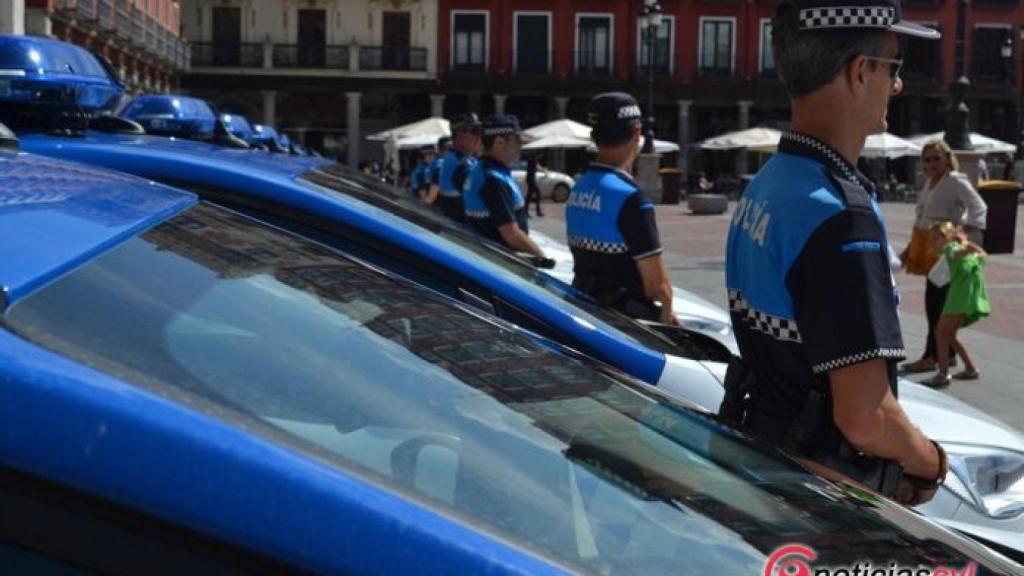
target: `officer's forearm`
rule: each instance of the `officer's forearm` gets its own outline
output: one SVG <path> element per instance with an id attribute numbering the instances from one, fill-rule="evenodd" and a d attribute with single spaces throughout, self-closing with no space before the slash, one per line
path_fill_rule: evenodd
<path id="1" fill-rule="evenodd" d="M 928 479 L 934 478 L 938 472 L 938 455 L 929 440 L 913 425 L 892 394 L 889 387 L 887 370 L 883 360 L 874 360 L 835 370 L 829 373 L 833 395 L 833 415 L 837 426 L 847 440 L 856 448 L 867 455 L 895 460 L 899 462 L 909 474 Z"/>
<path id="2" fill-rule="evenodd" d="M 659 253 L 636 261 L 636 265 L 642 280 L 645 295 L 649 300 L 661 302 L 663 309 L 667 306 L 671 309 L 672 295 L 672 290 L 665 263 Z"/>
<path id="3" fill-rule="evenodd" d="M 545 257 L 543 250 L 525 233 L 519 227 L 516 223 L 508 223 L 498 227 L 499 233 L 506 245 L 517 251 L 526 252 L 539 257 Z"/>

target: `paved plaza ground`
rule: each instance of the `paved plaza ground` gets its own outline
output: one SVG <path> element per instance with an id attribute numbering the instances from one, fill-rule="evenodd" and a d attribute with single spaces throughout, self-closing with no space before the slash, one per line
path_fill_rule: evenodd
<path id="1" fill-rule="evenodd" d="M 1024 292 L 1024 207 L 1018 213 L 1018 228 L 1015 255 L 991 255 L 986 271 L 994 315 L 962 333 L 962 338 L 983 374 L 980 381 L 966 383 L 954 382 L 946 392 L 1024 431 Z M 659 227 L 673 282 L 725 307 L 727 303 L 724 287 L 724 253 L 725 237 L 734 204 L 726 214 L 717 216 L 700 216 L 691 214 L 684 203 L 679 205 L 662 205 L 657 208 Z M 901 321 L 906 346 L 911 357 L 916 359 L 923 350 L 927 328 L 924 313 L 924 278 L 900 273 L 897 277 L 903 297 Z M 913 204 L 889 203 L 883 205 L 892 244 L 899 252 L 908 242 L 914 216 Z M 543 206 L 545 218 L 532 217 L 530 225 L 556 238 L 565 239 L 564 204 L 547 204 Z M 911 377 L 918 380 L 928 378 L 929 374 Z"/>

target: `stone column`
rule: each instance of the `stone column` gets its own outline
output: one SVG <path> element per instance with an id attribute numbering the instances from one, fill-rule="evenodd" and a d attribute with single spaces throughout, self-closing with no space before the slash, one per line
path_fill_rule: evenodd
<path id="1" fill-rule="evenodd" d="M 262 98 L 262 108 L 263 116 L 262 123 L 266 125 L 276 126 L 276 98 L 277 92 L 273 90 L 261 90 Z"/>
<path id="2" fill-rule="evenodd" d="M 753 101 L 744 100 L 738 102 L 739 109 L 738 120 L 738 129 L 743 130 L 750 127 L 750 110 L 753 104 Z M 736 168 L 736 176 L 742 176 L 748 172 L 748 153 L 744 150 L 740 150 L 737 155 Z"/>
<path id="3" fill-rule="evenodd" d="M 444 109 L 445 95 L 441 94 L 430 94 L 431 110 L 431 116 L 440 118 L 444 117 Z"/>
<path id="4" fill-rule="evenodd" d="M 273 60 L 274 46 L 269 36 L 265 40 L 263 44 L 262 64 L 262 68 L 267 69 L 272 69 L 274 64 Z"/>
<path id="5" fill-rule="evenodd" d="M 0 0 L 0 33 L 5 34 L 14 34 L 21 35 L 25 33 L 25 23 L 26 17 L 25 4 L 25 0 Z"/>
<path id="6" fill-rule="evenodd" d="M 504 115 L 507 101 L 508 95 L 502 94 L 493 94 L 494 104 L 494 113 L 498 115 Z"/>
<path id="7" fill-rule="evenodd" d="M 358 164 L 361 153 L 360 110 L 361 92 L 346 92 L 347 104 L 347 131 L 348 135 L 347 162 L 349 166 L 355 168 Z"/>
<path id="8" fill-rule="evenodd" d="M 690 156 L 690 112 L 693 102 L 692 100 L 677 100 L 678 114 L 678 123 L 677 142 L 680 147 L 677 163 L 678 168 L 685 170 L 690 167 L 689 154 Z M 684 177 L 689 176 L 684 173 Z"/>
<path id="9" fill-rule="evenodd" d="M 557 119 L 563 119 L 567 118 L 567 110 L 570 99 L 569 97 L 561 96 L 555 98 L 557 114 Z"/>

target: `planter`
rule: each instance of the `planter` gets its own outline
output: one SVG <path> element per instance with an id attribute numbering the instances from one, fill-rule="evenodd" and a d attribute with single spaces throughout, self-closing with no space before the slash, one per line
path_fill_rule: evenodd
<path id="1" fill-rule="evenodd" d="M 705 214 L 709 215 L 724 214 L 728 208 L 728 199 L 726 196 L 717 194 L 688 194 L 687 200 L 690 211 L 694 214 Z"/>

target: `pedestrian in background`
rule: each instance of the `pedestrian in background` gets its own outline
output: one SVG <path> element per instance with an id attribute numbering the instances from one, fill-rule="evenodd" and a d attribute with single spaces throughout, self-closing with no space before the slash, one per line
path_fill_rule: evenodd
<path id="1" fill-rule="evenodd" d="M 443 136 L 438 139 L 436 149 L 436 154 L 428 166 L 426 187 L 420 192 L 420 199 L 426 204 L 430 205 L 434 204 L 437 200 L 439 189 L 440 178 L 443 161 L 450 148 L 451 138 L 448 136 Z"/>
<path id="2" fill-rule="evenodd" d="M 526 207 L 528 215 L 530 203 L 534 203 L 536 207 L 536 216 L 543 217 L 541 206 L 541 192 L 537 180 L 537 174 L 539 169 L 548 170 L 540 164 L 541 156 L 540 152 L 530 155 L 527 163 L 526 180 L 528 191 L 527 189 Z"/>
<path id="3" fill-rule="evenodd" d="M 951 377 L 958 380 L 977 380 L 980 375 L 965 346 L 957 337 L 958 331 L 989 315 L 991 311 L 983 269 L 987 254 L 978 244 L 971 242 L 955 223 L 946 220 L 932 228 L 933 245 L 942 252 L 942 258 L 937 265 L 945 265 L 948 278 L 948 293 L 936 329 L 938 374 L 924 383 L 935 388 L 947 387 L 950 383 L 948 359 L 953 349 L 964 362 L 964 370 Z"/>
<path id="4" fill-rule="evenodd" d="M 959 172 L 959 162 L 948 144 L 940 139 L 926 143 L 922 150 L 921 163 L 925 178 L 924 186 L 918 195 L 915 222 L 910 242 L 900 256 L 909 274 L 927 275 L 939 259 L 941 255 L 930 241 L 931 228 L 944 221 L 951 221 L 962 227 L 969 239 L 977 244 L 982 243 L 987 214 L 987 205 L 968 180 L 967 176 Z M 939 286 L 929 278 L 926 282 L 925 303 L 928 331 L 925 351 L 918 360 L 902 365 L 902 371 L 909 374 L 935 371 L 937 365 L 936 346 L 936 327 L 946 301 L 948 287 Z"/>
<path id="5" fill-rule="evenodd" d="M 410 192 L 414 198 L 420 198 L 428 187 L 430 183 L 429 178 L 430 167 L 436 155 L 436 150 L 433 145 L 427 145 L 420 149 L 416 166 L 412 170 L 409 181 Z"/>

